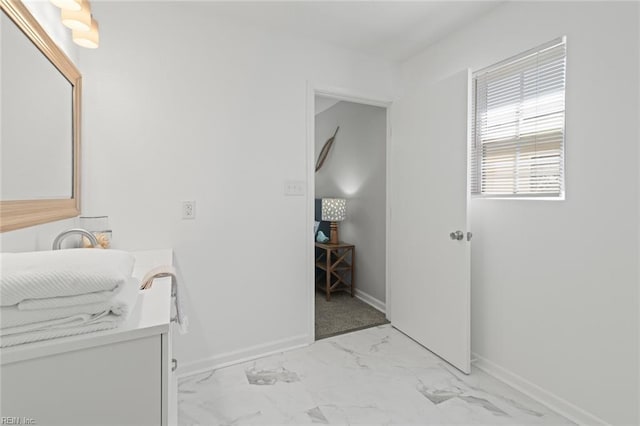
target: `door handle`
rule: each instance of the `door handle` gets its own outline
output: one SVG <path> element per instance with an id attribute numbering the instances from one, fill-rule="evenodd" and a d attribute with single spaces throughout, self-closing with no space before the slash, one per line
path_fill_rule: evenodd
<path id="1" fill-rule="evenodd" d="M 462 231 L 458 230 L 454 232 L 451 232 L 449 235 L 452 240 L 457 240 L 459 241 L 463 239 L 464 238 L 464 234 Z"/>

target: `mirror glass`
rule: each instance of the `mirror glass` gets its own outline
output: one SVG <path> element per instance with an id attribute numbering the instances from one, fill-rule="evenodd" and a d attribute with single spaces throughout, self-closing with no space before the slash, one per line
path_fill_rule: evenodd
<path id="1" fill-rule="evenodd" d="M 2 201 L 25 200 L 69 199 L 73 197 L 73 152 L 73 86 L 65 77 L 14 23 L 5 13 L 0 13 L 0 192 Z"/>

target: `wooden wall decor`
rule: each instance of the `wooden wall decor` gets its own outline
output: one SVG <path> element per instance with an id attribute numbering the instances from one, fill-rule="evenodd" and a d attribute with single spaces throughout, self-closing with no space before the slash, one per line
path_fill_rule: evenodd
<path id="1" fill-rule="evenodd" d="M 332 137 L 327 140 L 322 149 L 319 155 L 316 163 L 315 172 L 317 172 L 321 168 L 325 161 L 334 142 L 339 129 L 339 126 L 338 126 Z"/>

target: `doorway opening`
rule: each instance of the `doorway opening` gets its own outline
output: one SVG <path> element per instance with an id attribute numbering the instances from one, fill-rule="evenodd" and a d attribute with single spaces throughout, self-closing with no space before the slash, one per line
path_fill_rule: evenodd
<path id="1" fill-rule="evenodd" d="M 386 312 L 387 288 L 386 276 L 387 218 L 387 175 L 388 105 L 339 95 L 314 92 L 313 101 L 313 173 L 312 186 L 315 194 L 311 211 L 314 221 L 313 282 L 313 321 L 316 340 L 388 323 Z"/>

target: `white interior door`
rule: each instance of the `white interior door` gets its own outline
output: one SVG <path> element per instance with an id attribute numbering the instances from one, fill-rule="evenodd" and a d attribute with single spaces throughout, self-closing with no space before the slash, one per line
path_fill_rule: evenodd
<path id="1" fill-rule="evenodd" d="M 394 103 L 391 159 L 389 257 L 390 312 L 392 325 L 465 373 L 470 373 L 470 244 L 467 240 L 467 149 L 469 117 L 469 93 L 470 71 L 466 70 L 436 83 L 410 92 Z M 451 239 L 450 232 L 462 231 L 463 239 Z"/>

